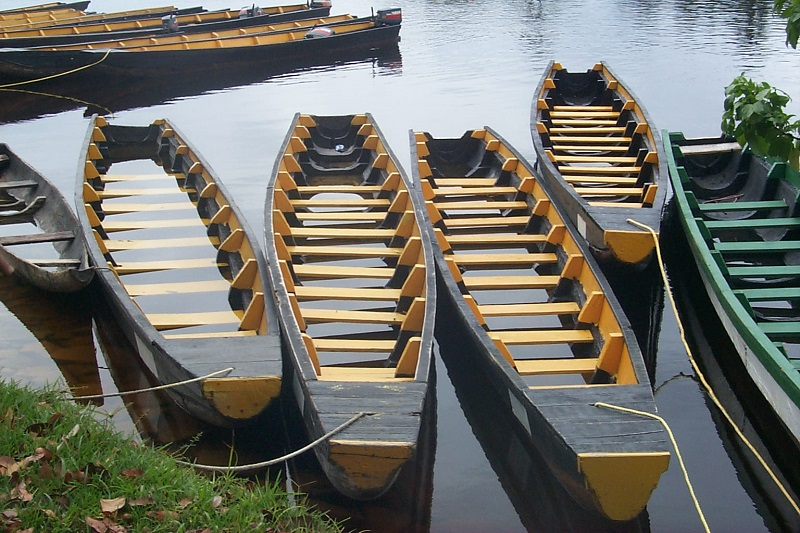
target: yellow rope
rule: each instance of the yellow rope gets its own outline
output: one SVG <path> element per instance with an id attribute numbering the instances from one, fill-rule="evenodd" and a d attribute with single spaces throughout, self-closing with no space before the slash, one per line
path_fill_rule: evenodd
<path id="1" fill-rule="evenodd" d="M 798 515 L 800 515 L 800 508 L 783 484 L 765 460 L 743 433 L 717 397 L 695 360 L 688 343 L 683 325 L 679 318 L 677 308 L 669 283 L 668 277 L 666 273 L 656 232 L 648 226 L 628 218 L 627 222 L 650 232 L 653 237 L 659 265 L 667 293 L 679 328 L 680 336 L 692 367 L 709 396 L 741 440 L 753 454 L 771 478 Z"/>
<path id="2" fill-rule="evenodd" d="M 661 417 L 655 414 L 614 405 L 601 402 L 597 402 L 592 405 L 596 406 L 619 411 L 648 417 L 659 421 L 664 427 L 668 434 L 671 441 L 684 476 L 685 481 L 688 488 L 689 492 L 705 531 L 710 533 L 710 530 L 692 486 L 676 440 L 666 421 Z"/>
<path id="3" fill-rule="evenodd" d="M 217 375 L 230 373 L 235 368 L 229 367 L 212 373 L 183 381 L 148 388 L 122 392 L 84 396 L 75 396 L 71 399 L 78 400 L 86 400 L 115 397 L 120 397 L 171 388 L 207 379 Z"/>
<path id="4" fill-rule="evenodd" d="M 40 82 L 55 78 L 61 77 L 67 75 L 89 68 L 98 64 L 105 60 L 112 50 L 108 49 L 101 59 L 93 63 L 60 73 L 36 79 L 22 81 L 1 85 L 0 88 L 1 89 L 22 85 Z"/>

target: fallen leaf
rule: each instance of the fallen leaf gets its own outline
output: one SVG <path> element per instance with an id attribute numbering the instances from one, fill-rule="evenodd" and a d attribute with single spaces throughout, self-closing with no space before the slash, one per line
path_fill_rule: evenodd
<path id="1" fill-rule="evenodd" d="M 178 501 L 178 506 L 182 509 L 183 509 L 189 506 L 192 502 L 193 501 L 189 498 L 183 498 Z"/>
<path id="2" fill-rule="evenodd" d="M 12 519 L 17 517 L 18 513 L 16 509 L 6 509 L 2 511 L 2 516 L 7 519 Z"/>
<path id="3" fill-rule="evenodd" d="M 101 499 L 100 502 L 101 511 L 106 515 L 112 514 L 120 509 L 125 506 L 126 502 L 126 497 L 117 497 L 119 498 L 107 499 Z"/>
<path id="4" fill-rule="evenodd" d="M 85 521 L 87 525 L 91 528 L 93 532 L 98 533 L 107 533 L 108 528 L 103 521 L 95 519 L 90 517 L 86 517 Z"/>
<path id="5" fill-rule="evenodd" d="M 130 469 L 123 470 L 120 474 L 121 476 L 126 478 L 133 479 L 143 475 L 143 470 L 138 468 L 134 468 Z"/>
<path id="6" fill-rule="evenodd" d="M 143 506 L 152 505 L 154 502 L 151 496 L 144 496 L 139 498 L 133 499 L 128 501 L 128 505 L 132 507 L 139 506 Z"/>
<path id="7" fill-rule="evenodd" d="M 212 498 L 212 505 L 215 509 L 219 507 L 222 503 L 222 497 L 218 495 Z"/>
<path id="8" fill-rule="evenodd" d="M 33 494 L 27 491 L 25 482 L 21 482 L 11 490 L 10 495 L 10 499 L 18 499 L 24 502 L 30 502 L 33 498 Z"/>

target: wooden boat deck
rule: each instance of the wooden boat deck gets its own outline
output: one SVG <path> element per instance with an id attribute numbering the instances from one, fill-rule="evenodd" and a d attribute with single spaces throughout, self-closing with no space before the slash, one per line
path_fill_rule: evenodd
<path id="1" fill-rule="evenodd" d="M 217 425 L 234 425 L 251 419 L 268 406 L 281 387 L 279 329 L 275 312 L 264 296 L 270 292 L 264 259 L 243 218 L 204 160 L 194 153 L 171 125 L 162 119 L 142 128 L 109 125 L 103 117 L 97 117 L 88 139 L 85 169 L 77 192 L 90 245 L 115 308 L 146 363 L 161 381 L 179 381 L 178 376 L 216 366 L 207 372 L 233 366 L 230 378 L 206 379 L 196 390 L 178 391 L 190 398 L 181 398 L 179 404 L 197 403 L 191 414 Z M 151 348 L 140 345 L 147 338 Z"/>
<path id="2" fill-rule="evenodd" d="M 448 335 L 470 339 L 474 348 L 465 350 L 462 364 L 481 370 L 509 402 L 509 406 L 533 443 L 549 456 L 559 474 L 579 486 L 592 487 L 588 466 L 580 472 L 573 470 L 590 452 L 598 457 L 609 454 L 641 463 L 644 476 L 636 486 L 621 481 L 612 491 L 631 506 L 619 506 L 571 488 L 574 497 L 610 516 L 635 516 L 643 508 L 669 458 L 662 429 L 651 420 L 598 412 L 590 405 L 598 400 L 652 412 L 655 408 L 643 360 L 623 314 L 598 268 L 546 188 L 519 154 L 490 128 L 467 132 L 459 139 L 437 139 L 421 132 L 412 134 L 413 157 L 438 248 L 435 260 L 451 304 L 442 315 L 454 314 L 462 329 Z"/>
<path id="3" fill-rule="evenodd" d="M 797 309 L 800 304 L 800 241 L 797 237 L 800 220 L 797 216 L 800 203 L 800 176 L 784 163 L 770 164 L 736 143 L 718 139 L 686 139 L 679 133 L 665 134 L 665 145 L 669 147 L 670 173 L 676 193 L 680 216 L 708 293 L 748 369 L 762 368 L 753 372 L 753 379 L 768 399 L 792 435 L 800 441 L 800 316 Z"/>
<path id="4" fill-rule="evenodd" d="M 373 498 L 384 492 L 415 451 L 430 371 L 435 309 L 435 283 L 430 240 L 420 229 L 422 203 L 418 200 L 370 115 L 323 117 L 297 114 L 275 166 L 265 213 L 268 257 L 282 316 L 287 347 L 295 368 L 295 391 L 311 438 L 332 429 L 360 411 L 376 413 L 333 438 L 328 446 L 316 450 L 320 463 L 337 489 L 351 497 Z"/>

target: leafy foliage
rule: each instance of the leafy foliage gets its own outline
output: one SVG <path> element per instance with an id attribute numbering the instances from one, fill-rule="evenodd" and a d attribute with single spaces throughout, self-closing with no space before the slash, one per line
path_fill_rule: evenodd
<path id="1" fill-rule="evenodd" d="M 774 0 L 773 10 L 783 18 L 787 20 L 786 25 L 786 44 L 791 46 L 796 49 L 800 35 L 800 0 Z"/>
<path id="2" fill-rule="evenodd" d="M 726 87 L 722 128 L 725 133 L 734 136 L 740 144 L 749 144 L 755 153 L 764 156 L 774 156 L 785 160 L 789 160 L 794 150 L 800 150 L 800 120 L 795 120 L 794 116 L 786 113 L 784 109 L 791 99 L 785 92 L 773 87 L 766 82 L 756 82 L 740 74 Z"/>

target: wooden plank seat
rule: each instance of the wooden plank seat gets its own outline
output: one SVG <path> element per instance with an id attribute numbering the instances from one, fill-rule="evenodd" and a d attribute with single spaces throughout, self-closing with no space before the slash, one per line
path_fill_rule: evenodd
<path id="1" fill-rule="evenodd" d="M 347 367 L 321 366 L 318 379 L 326 381 L 357 382 L 409 381 L 413 381 L 414 377 L 396 377 L 396 368 L 366 367 Z"/>
<path id="2" fill-rule="evenodd" d="M 556 287 L 561 278 L 560 276 L 465 276 L 462 278 L 465 285 L 470 291 L 479 290 L 496 290 L 519 289 L 546 289 Z"/>
<path id="3" fill-rule="evenodd" d="M 629 196 L 629 201 L 621 202 L 595 201 L 590 201 L 587 203 L 591 206 L 598 207 L 625 208 L 641 208 L 645 206 L 639 201 L 631 201 Z"/>
<path id="4" fill-rule="evenodd" d="M 793 240 L 789 241 L 778 240 L 780 241 L 755 241 L 733 242 L 714 242 L 714 249 L 722 253 L 782 253 L 794 251 L 800 251 L 800 241 Z"/>
<path id="5" fill-rule="evenodd" d="M 782 287 L 778 288 L 763 288 L 741 289 L 734 290 L 734 293 L 742 296 L 749 301 L 777 301 L 800 300 L 800 287 Z"/>
<path id="6" fill-rule="evenodd" d="M 186 219 L 180 219 L 138 220 L 140 221 L 130 220 L 121 221 L 117 220 L 105 220 L 101 223 L 103 228 L 107 233 L 150 229 L 159 229 L 189 227 L 207 227 L 209 223 L 209 219 L 188 218 Z"/>
<path id="7" fill-rule="evenodd" d="M 553 253 L 528 253 L 506 254 L 489 253 L 485 254 L 459 254 L 454 254 L 454 259 L 459 266 L 477 266 L 503 268 L 505 266 L 515 266 L 531 264 L 553 263 L 557 261 L 557 256 Z"/>
<path id="8" fill-rule="evenodd" d="M 452 196 L 467 195 L 472 195 L 495 196 L 506 194 L 514 195 L 519 192 L 517 188 L 512 186 L 496 187 L 491 186 L 487 187 L 442 187 L 434 188 L 433 191 L 436 198 L 444 198 Z"/>
<path id="9" fill-rule="evenodd" d="M 634 196 L 639 197 L 643 194 L 644 189 L 640 187 L 574 187 L 577 193 L 583 196 Z"/>
<path id="10" fill-rule="evenodd" d="M 681 152 L 685 155 L 702 155 L 713 154 L 726 151 L 741 151 L 741 146 L 738 142 L 732 141 L 734 142 L 725 142 L 705 144 L 689 144 L 680 146 Z"/>
<path id="11" fill-rule="evenodd" d="M 626 186 L 635 185 L 638 181 L 638 177 L 601 176 L 583 175 L 576 175 L 574 176 L 564 176 L 565 181 L 572 184 L 587 183 L 594 183 L 601 184 Z"/>
<path id="12" fill-rule="evenodd" d="M 599 144 L 595 145 L 565 144 L 552 144 L 552 150 L 556 152 L 565 152 L 569 153 L 580 152 L 628 152 L 629 146 L 607 145 L 604 146 Z"/>
<path id="13" fill-rule="evenodd" d="M 223 311 L 198 312 L 184 313 L 159 313 L 147 314 L 148 319 L 158 331 L 193 327 L 209 325 L 224 325 L 229 324 L 238 326 L 240 319 L 232 310 L 227 310 Z"/>
<path id="14" fill-rule="evenodd" d="M 525 215 L 521 216 L 505 216 L 483 217 L 444 218 L 443 222 L 448 229 L 472 228 L 485 227 L 510 227 L 525 226 L 530 220 L 530 216 Z"/>
<path id="15" fill-rule="evenodd" d="M 601 126 L 617 126 L 617 120 L 604 119 L 600 117 L 586 116 L 575 116 L 573 117 L 551 118 L 550 123 L 553 126 L 570 126 L 574 125 L 579 126 L 590 126 L 594 125 Z"/>
<path id="16" fill-rule="evenodd" d="M 351 185 L 341 184 L 339 185 L 299 185 L 296 189 L 301 196 L 310 196 L 318 194 L 333 193 L 375 194 L 379 193 L 384 189 L 380 186 L 376 185 L 363 185 L 359 184 Z"/>
<path id="17" fill-rule="evenodd" d="M 406 315 L 391 311 L 372 311 L 333 309 L 303 308 L 301 310 L 302 318 L 308 323 L 326 323 L 337 322 L 361 324 L 375 324 L 398 325 L 402 323 Z"/>
<path id="18" fill-rule="evenodd" d="M 492 304 L 478 305 L 479 312 L 485 317 L 520 316 L 531 316 L 554 315 L 576 314 L 580 312 L 580 306 L 574 302 L 543 302 L 541 303 L 505 304 Z"/>
<path id="19" fill-rule="evenodd" d="M 29 262 L 37 266 L 42 267 L 66 268 L 78 266 L 81 264 L 81 261 L 77 259 L 43 259 L 39 260 L 30 260 Z"/>
<path id="20" fill-rule="evenodd" d="M 6 246 L 32 244 L 67 241 L 73 240 L 76 237 L 72 231 L 61 231 L 59 232 L 53 232 L 34 234 L 10 236 L 6 236 L 0 237 L 0 245 Z"/>
<path id="21" fill-rule="evenodd" d="M 453 202 L 434 202 L 434 206 L 441 211 L 458 210 L 514 210 L 527 209 L 528 205 L 525 201 L 455 201 Z"/>
<path id="22" fill-rule="evenodd" d="M 775 266 L 757 266 L 727 267 L 727 275 L 734 278 L 754 278 L 775 279 L 779 278 L 800 276 L 800 265 L 777 265 Z"/>
<path id="23" fill-rule="evenodd" d="M 13 189 L 26 188 L 34 188 L 38 186 L 38 182 L 31 180 L 18 180 L 16 181 L 8 181 L 0 182 L 0 191 L 4 191 Z"/>
<path id="24" fill-rule="evenodd" d="M 362 258 L 373 258 L 398 257 L 402 254 L 403 248 L 391 248 L 383 246 L 377 247 L 335 246 L 295 245 L 297 246 L 286 246 L 292 256 L 319 257 L 339 257 Z"/>
<path id="25" fill-rule="evenodd" d="M 481 245 L 487 247 L 510 245 L 519 245 L 542 244 L 547 242 L 547 236 L 540 234 L 492 234 L 481 233 L 477 234 L 460 234 L 447 236 L 447 240 L 451 246 Z"/>
<path id="26" fill-rule="evenodd" d="M 637 166 L 597 166 L 567 165 L 561 164 L 558 165 L 560 173 L 579 174 L 637 174 L 641 171 L 641 167 Z"/>
<path id="27" fill-rule="evenodd" d="M 598 358 L 574 358 L 572 359 L 535 359 L 515 360 L 516 371 L 523 376 L 534 375 L 579 374 L 593 374 L 597 368 Z"/>
<path id="28" fill-rule="evenodd" d="M 800 322 L 758 322 L 759 328 L 771 339 L 781 339 L 789 341 L 800 339 Z"/>
<path id="29" fill-rule="evenodd" d="M 437 188 L 446 188 L 450 187 L 461 188 L 480 188 L 493 186 L 496 182 L 496 178 L 477 178 L 473 177 L 469 178 L 453 177 L 437 177 L 432 179 Z"/>
<path id="30" fill-rule="evenodd" d="M 626 127 L 612 126 L 595 126 L 591 127 L 588 126 L 584 127 L 553 127 L 548 129 L 548 133 L 553 134 L 581 134 L 600 135 L 617 134 L 622 135 L 626 132 Z"/>
<path id="31" fill-rule="evenodd" d="M 114 188 L 96 191 L 97 196 L 102 200 L 108 199 L 123 198 L 142 196 L 163 196 L 173 194 L 179 194 L 186 195 L 187 189 L 172 187 L 165 187 L 163 188 L 152 188 L 130 189 L 114 189 Z"/>
<path id="32" fill-rule="evenodd" d="M 601 155 L 597 156 L 591 155 L 565 155 L 551 154 L 550 159 L 556 162 L 568 162 L 591 163 L 604 163 L 615 164 L 619 163 L 624 164 L 633 164 L 637 161 L 637 157 L 633 156 L 613 156 Z"/>
<path id="33" fill-rule="evenodd" d="M 104 202 L 102 205 L 103 212 L 107 215 L 135 213 L 136 212 L 152 212 L 167 211 L 190 210 L 195 210 L 196 208 L 190 201 L 183 202 L 153 203 L 144 204 L 121 202 Z"/>
<path id="34" fill-rule="evenodd" d="M 632 141 L 632 137 L 627 137 L 616 135 L 586 135 L 582 136 L 568 135 L 552 135 L 551 131 L 550 139 L 552 143 L 560 142 L 561 143 L 574 143 L 578 144 L 583 143 L 597 143 L 603 145 L 607 144 L 610 145 L 624 144 L 629 145 Z"/>
<path id="35" fill-rule="evenodd" d="M 795 228 L 800 227 L 800 217 L 776 217 L 774 218 L 754 218 L 730 220 L 708 220 L 704 221 L 705 226 L 710 230 L 731 230 L 746 229 L 750 228 L 754 229 L 771 228 Z"/>
<path id="36" fill-rule="evenodd" d="M 255 330 L 237 330 L 235 331 L 209 332 L 175 333 L 167 333 L 163 334 L 164 338 L 173 339 L 202 339 L 209 338 L 232 337 L 254 336 L 258 334 Z"/>
<path id="37" fill-rule="evenodd" d="M 36 212 L 43 205 L 46 200 L 46 196 L 37 196 L 36 198 L 27 204 L 26 203 L 22 209 L 16 209 L 17 203 L 14 204 L 14 208 L 9 211 L 4 211 L 0 212 L 0 225 L 15 224 L 32 221 Z"/>
<path id="38" fill-rule="evenodd" d="M 224 279 L 201 281 L 171 282 L 167 283 L 133 284 L 126 284 L 125 288 L 129 295 L 136 297 L 139 296 L 146 296 L 176 294 L 180 294 L 203 293 L 221 291 L 228 291 L 231 287 L 230 283 Z"/>
<path id="39" fill-rule="evenodd" d="M 366 240 L 373 239 L 390 239 L 396 235 L 395 229 L 383 229 L 367 228 L 350 231 L 343 233 L 341 229 L 318 226 L 305 226 L 301 227 L 291 226 L 291 236 L 297 238 L 322 238 L 345 239 L 349 240 L 358 239 L 362 239 Z"/>
<path id="40" fill-rule="evenodd" d="M 711 202 L 698 204 L 698 207 L 701 212 L 709 212 L 722 211 L 726 212 L 741 211 L 757 211 L 779 209 L 787 208 L 786 202 L 781 199 L 779 200 L 747 201 Z"/>
<path id="41" fill-rule="evenodd" d="M 559 118 L 587 118 L 610 119 L 614 119 L 620 117 L 620 112 L 611 110 L 585 109 L 579 109 L 572 108 L 568 109 L 554 109 L 550 111 L 550 116 L 552 119 Z"/>
<path id="42" fill-rule="evenodd" d="M 389 279 L 395 274 L 395 269 L 390 267 L 362 267 L 340 266 L 296 264 L 292 267 L 295 274 L 302 280 L 314 280 L 348 278 L 383 279 Z"/>
<path id="43" fill-rule="evenodd" d="M 494 340 L 499 340 L 508 345 L 522 345 L 588 343 L 593 342 L 594 338 L 590 330 L 574 330 L 566 329 L 562 330 L 557 329 L 553 330 L 519 330 L 493 331 L 489 332 L 489 336 Z"/>
<path id="44" fill-rule="evenodd" d="M 153 239 L 131 240 L 104 240 L 107 250 L 114 252 L 115 251 L 141 250 L 204 246 L 212 246 L 220 244 L 218 238 L 214 237 L 188 237 L 184 238 L 165 238 Z"/>
<path id="45" fill-rule="evenodd" d="M 401 296 L 401 289 L 385 288 L 332 287 L 295 285 L 294 292 L 299 301 L 328 299 L 335 300 L 353 300 L 376 301 L 397 301 Z"/>
<path id="46" fill-rule="evenodd" d="M 305 221 L 358 222 L 372 222 L 381 221 L 386 218 L 386 211 L 352 211 L 350 212 L 299 212 L 294 214 L 299 221 Z"/>
<path id="47" fill-rule="evenodd" d="M 173 174 L 167 173 L 159 173 L 155 174 L 101 174 L 100 178 L 103 183 L 128 182 L 163 180 L 176 180 L 185 179 L 185 175 L 178 173 Z"/>
<path id="48" fill-rule="evenodd" d="M 368 207 L 389 207 L 391 203 L 389 199 L 373 198 L 368 199 L 355 197 L 347 197 L 349 198 L 325 199 L 290 199 L 292 206 L 298 208 L 342 208 L 351 207 L 355 208 Z"/>
<path id="49" fill-rule="evenodd" d="M 227 266 L 227 263 L 219 263 L 215 258 L 202 258 L 198 259 L 187 259 L 158 261 L 128 262 L 123 262 L 111 268 L 119 275 L 133 274 L 178 269 L 209 268 L 213 267 L 216 268 Z"/>
<path id="50" fill-rule="evenodd" d="M 313 344 L 318 352 L 334 352 L 379 353 L 389 353 L 395 348 L 396 340 L 351 339 L 338 339 L 332 338 L 318 337 L 313 339 Z"/>
<path id="51" fill-rule="evenodd" d="M 586 106 L 574 105 L 552 105 L 552 111 L 613 111 L 613 106 L 609 105 L 590 105 Z"/>

